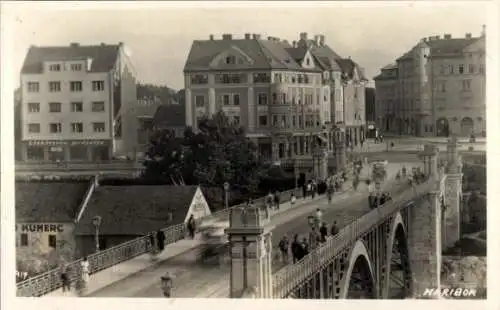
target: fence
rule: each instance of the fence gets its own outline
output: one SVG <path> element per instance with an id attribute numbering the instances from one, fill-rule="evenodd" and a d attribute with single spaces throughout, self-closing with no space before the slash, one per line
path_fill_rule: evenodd
<path id="1" fill-rule="evenodd" d="M 143 236 L 124 243 L 88 256 L 90 275 L 148 252 L 148 236 Z M 62 287 L 61 274 L 61 268 L 55 268 L 44 273 L 17 283 L 17 296 L 24 297 L 39 297 L 45 295 Z M 184 223 L 168 227 L 162 230 L 165 234 L 165 244 L 168 245 L 185 238 L 186 234 L 186 227 Z M 81 268 L 80 266 L 82 259 L 79 259 L 68 264 L 70 272 L 70 280 L 73 285 L 80 279 L 81 273 Z M 227 209 L 220 210 L 203 218 L 203 220 L 218 219 L 229 219 L 230 209 L 244 206 L 246 204 L 240 204 Z M 296 189 L 281 192 L 281 202 L 286 202 L 291 198 L 291 193 L 296 192 Z M 266 196 L 258 199 L 254 200 L 255 205 L 265 204 Z M 299 191 L 295 194 L 300 195 Z"/>
<path id="2" fill-rule="evenodd" d="M 413 188 L 402 187 L 403 192 L 393 200 L 364 215 L 342 228 L 337 235 L 328 239 L 326 243 L 317 248 L 300 261 L 282 269 L 273 276 L 273 298 L 285 298 L 301 283 L 312 276 L 323 266 L 327 264 L 345 249 L 350 246 L 362 235 L 367 232 L 373 227 L 380 224 L 391 214 L 407 206 L 408 202 L 414 199 L 415 196 L 420 196 L 426 193 L 436 184 L 431 180 Z"/>

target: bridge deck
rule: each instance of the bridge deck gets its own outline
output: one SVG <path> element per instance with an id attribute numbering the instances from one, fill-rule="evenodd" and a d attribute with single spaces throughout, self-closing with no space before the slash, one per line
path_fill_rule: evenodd
<path id="1" fill-rule="evenodd" d="M 90 294 L 89 297 L 162 297 L 160 282 L 160 277 L 167 272 L 174 276 L 174 288 L 173 293 L 176 298 L 224 298 L 229 296 L 229 265 L 225 263 L 221 266 L 208 263 L 201 263 L 196 260 L 198 250 L 194 249 L 160 263 L 107 286 Z M 329 206 L 324 198 L 309 202 L 301 208 L 288 211 L 286 216 L 281 216 L 272 221 L 276 227 L 273 231 L 273 247 L 277 250 L 273 251 L 273 272 L 277 271 L 284 266 L 279 259 L 277 247 L 280 238 L 286 234 L 290 237 L 295 233 L 306 237 L 309 231 L 309 226 L 306 215 L 312 215 L 317 207 L 324 208 L 324 219 L 328 224 L 336 220 L 340 228 L 369 211 L 366 198 L 367 189 L 364 183 L 356 193 L 338 195 L 335 203 Z M 389 169 L 389 176 L 394 176 L 399 167 L 393 166 Z M 394 185 L 394 181 L 388 184 L 390 186 Z"/>

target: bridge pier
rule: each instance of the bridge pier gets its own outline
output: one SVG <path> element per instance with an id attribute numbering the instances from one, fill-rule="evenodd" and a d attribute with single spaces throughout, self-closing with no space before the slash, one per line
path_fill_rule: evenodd
<path id="1" fill-rule="evenodd" d="M 436 181 L 435 188 L 428 193 L 423 201 L 419 202 L 419 208 L 409 208 L 411 221 L 408 228 L 408 244 L 409 258 L 413 275 L 412 288 L 414 298 L 422 298 L 425 292 L 430 290 L 440 289 L 441 253 L 441 213 L 442 186 L 438 177 L 437 164 L 438 152 L 435 146 L 430 145 L 426 145 L 423 152 L 420 155 L 426 164 L 425 170 L 428 174 L 431 182 Z"/>
<path id="2" fill-rule="evenodd" d="M 458 145 L 457 138 L 453 137 L 449 142 L 447 146 L 447 173 L 446 180 L 445 201 L 446 207 L 444 211 L 444 225 L 445 234 L 443 242 L 443 247 L 444 249 L 452 247 L 460 238 L 461 209 L 462 183 L 462 167 L 459 153 L 458 152 Z"/>
<path id="3" fill-rule="evenodd" d="M 230 244 L 231 267 L 230 272 L 230 298 L 272 298 L 272 247 L 271 232 L 273 228 L 269 223 L 269 219 L 265 215 L 258 207 L 248 207 L 232 209 L 230 215 L 230 227 L 225 230 L 228 236 Z"/>

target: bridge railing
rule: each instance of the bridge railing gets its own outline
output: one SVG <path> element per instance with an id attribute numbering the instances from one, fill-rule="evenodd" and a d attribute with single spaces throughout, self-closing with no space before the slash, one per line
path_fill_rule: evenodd
<path id="1" fill-rule="evenodd" d="M 149 248 L 148 244 L 149 240 L 147 236 L 140 237 L 88 256 L 90 274 L 93 274 L 148 252 Z M 55 268 L 21 282 L 17 282 L 17 296 L 24 297 L 39 297 L 45 295 L 62 287 L 61 274 L 61 268 Z M 182 223 L 177 225 L 172 226 L 162 229 L 165 234 L 165 245 L 172 244 L 186 237 L 186 225 Z M 68 264 L 70 272 L 69 277 L 72 284 L 76 284 L 81 277 L 81 258 Z M 215 212 L 203 218 L 203 220 L 217 219 L 228 220 L 231 209 L 244 206 L 246 204 L 240 204 L 235 206 Z M 280 193 L 281 203 L 287 202 L 291 198 L 291 193 L 296 192 L 296 195 L 300 195 L 301 191 L 294 189 Z M 265 197 L 254 200 L 255 205 L 263 204 L 265 201 Z"/>
<path id="2" fill-rule="evenodd" d="M 319 269 L 326 265 L 361 236 L 375 226 L 379 224 L 390 215 L 399 210 L 407 206 L 408 202 L 428 192 L 435 186 L 435 182 L 428 181 L 419 185 L 410 188 L 406 187 L 392 200 L 358 218 L 340 230 L 338 234 L 333 237 L 328 238 L 326 242 L 314 250 L 300 261 L 292 265 L 287 266 L 276 273 L 273 277 L 273 298 L 286 298 L 294 289 L 317 273 Z"/>

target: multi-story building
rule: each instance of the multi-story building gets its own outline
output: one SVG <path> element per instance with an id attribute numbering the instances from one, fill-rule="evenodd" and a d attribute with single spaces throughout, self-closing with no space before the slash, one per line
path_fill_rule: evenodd
<path id="1" fill-rule="evenodd" d="M 263 39 L 257 34 L 245 34 L 244 39 L 235 39 L 229 34 L 224 34 L 221 40 L 216 40 L 212 34 L 208 40 L 193 42 L 185 67 L 185 90 L 186 125 L 191 126 L 196 130 L 200 117 L 213 115 L 217 111 L 221 110 L 232 120 L 242 125 L 258 146 L 260 156 L 285 163 L 286 159 L 295 158 L 294 166 L 308 166 L 315 176 L 326 174 L 326 165 L 338 167 L 343 165 L 345 152 L 345 114 L 342 102 L 343 92 L 342 75 L 346 82 L 354 72 L 351 61 L 346 63 L 347 70 L 343 71 L 336 61 L 341 58 L 324 45 L 324 36 L 316 36 L 316 40 L 308 40 L 306 33 L 301 33 L 300 41 L 289 44 L 286 40 L 270 37 Z M 330 160 L 313 160 L 323 153 L 330 155 Z M 359 99 L 364 101 L 364 90 Z M 313 147 L 321 144 L 325 149 Z M 315 162 L 322 162 L 316 167 Z"/>
<path id="2" fill-rule="evenodd" d="M 454 38 L 449 34 L 445 34 L 443 38 L 436 36 L 424 38 L 412 49 L 397 59 L 397 64 L 383 67 L 381 74 L 374 78 L 376 82 L 377 100 L 377 121 L 383 130 L 400 134 L 410 134 L 418 136 L 446 136 L 453 134 L 463 136 L 478 135 L 486 135 L 485 114 L 486 110 L 485 97 L 485 28 L 479 37 L 472 37 L 472 33 L 467 33 L 464 38 Z"/>
<path id="3" fill-rule="evenodd" d="M 22 152 L 22 159 L 26 161 L 84 161 L 107 160 L 114 156 L 133 156 L 136 148 L 137 136 L 137 122 L 132 110 L 137 101 L 136 94 L 135 71 L 131 63 L 128 50 L 122 42 L 117 45 L 100 44 L 95 46 L 82 46 L 74 42 L 70 46 L 50 47 L 30 46 L 21 71 L 21 86 L 22 92 L 21 115 L 22 132 L 21 136 Z"/>
<path id="4" fill-rule="evenodd" d="M 371 87 L 366 87 L 365 90 L 365 119 L 367 123 L 370 122 L 375 122 L 376 116 L 376 103 L 375 105 L 376 99 L 375 92 L 375 88 Z"/>
<path id="5" fill-rule="evenodd" d="M 314 176 L 325 175 L 326 160 L 322 160 L 317 166 L 310 161 L 319 135 L 324 132 L 330 138 L 334 134 L 325 128 L 331 123 L 330 89 L 322 80 L 322 70 L 311 53 L 310 48 L 297 46 L 273 37 L 261 39 L 260 35 L 246 34 L 244 39 L 235 39 L 229 34 L 224 34 L 221 40 L 215 40 L 213 34 L 207 41 L 194 41 L 185 66 L 185 89 L 186 125 L 191 126 L 196 130 L 199 119 L 205 115 L 211 116 L 217 111 L 221 110 L 233 121 L 242 125 L 246 130 L 248 135 L 258 146 L 259 155 L 274 162 L 286 163 L 287 159 L 303 157 L 308 164 L 309 171 L 314 170 Z M 333 142 L 328 145 L 331 151 Z"/>

